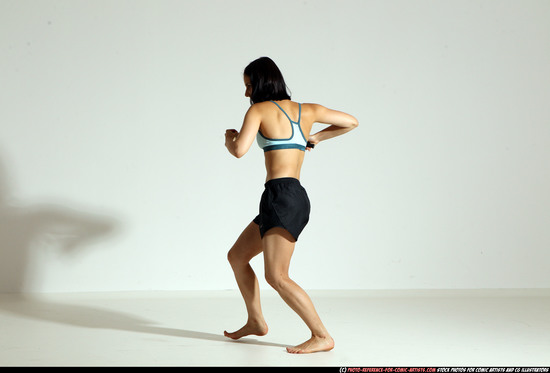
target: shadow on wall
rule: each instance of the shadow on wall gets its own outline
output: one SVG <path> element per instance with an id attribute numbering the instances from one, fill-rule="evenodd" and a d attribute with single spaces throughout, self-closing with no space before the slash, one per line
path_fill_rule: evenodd
<path id="1" fill-rule="evenodd" d="M 152 322 L 137 316 L 117 311 L 88 306 L 69 304 L 52 300 L 45 296 L 25 294 L 27 280 L 30 275 L 28 265 L 32 251 L 45 248 L 59 250 L 64 255 L 80 252 L 91 244 L 102 240 L 114 232 L 118 224 L 111 218 L 96 215 L 56 205 L 39 205 L 27 206 L 10 202 L 8 190 L 8 180 L 0 158 L 0 293 L 21 293 L 0 295 L 0 312 L 6 312 L 31 319 L 52 323 L 88 328 L 117 330 L 205 340 L 220 342 L 236 342 L 281 347 L 286 347 L 278 343 L 262 342 L 252 339 L 244 339 L 240 341 L 233 341 L 220 334 L 215 334 L 190 330 L 159 327 Z"/>
<path id="2" fill-rule="evenodd" d="M 57 205 L 36 205 L 28 206 L 21 203 L 13 203 L 10 199 L 7 174 L 1 158 L 0 161 L 0 292 L 27 292 L 28 281 L 31 274 L 28 269 L 31 251 L 47 248 L 57 250 L 63 255 L 79 252 L 91 244 L 100 240 L 113 233 L 117 225 L 113 219 L 75 210 Z"/>

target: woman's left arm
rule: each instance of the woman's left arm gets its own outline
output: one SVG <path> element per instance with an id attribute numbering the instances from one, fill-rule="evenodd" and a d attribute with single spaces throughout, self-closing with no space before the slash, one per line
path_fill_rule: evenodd
<path id="1" fill-rule="evenodd" d="M 244 119 L 240 133 L 234 129 L 230 129 L 226 130 L 225 137 L 226 137 L 225 144 L 226 147 L 231 154 L 237 158 L 240 158 L 246 154 L 250 148 L 255 138 L 260 126 L 261 120 L 261 116 L 256 106 L 252 105 L 247 112 Z"/>

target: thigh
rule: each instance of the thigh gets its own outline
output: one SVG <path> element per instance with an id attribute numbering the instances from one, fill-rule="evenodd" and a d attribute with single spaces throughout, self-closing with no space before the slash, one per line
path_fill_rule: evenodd
<path id="1" fill-rule="evenodd" d="M 285 228 L 276 227 L 269 230 L 264 236 L 262 240 L 263 246 L 265 273 L 269 276 L 283 276 L 288 277 L 288 273 L 290 262 L 295 246 L 295 241 L 293 237 Z"/>
<path id="2" fill-rule="evenodd" d="M 234 259 L 248 262 L 254 257 L 259 254 L 263 251 L 262 240 L 261 238 L 258 224 L 251 222 L 243 231 L 238 238 L 230 250 L 228 255 Z"/>

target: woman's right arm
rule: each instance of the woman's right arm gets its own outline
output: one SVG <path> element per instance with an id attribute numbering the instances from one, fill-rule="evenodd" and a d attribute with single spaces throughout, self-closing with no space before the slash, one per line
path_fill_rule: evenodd
<path id="1" fill-rule="evenodd" d="M 314 122 L 326 124 L 329 124 L 330 126 L 321 131 L 310 136 L 308 140 L 311 144 L 317 144 L 322 141 L 342 135 L 358 127 L 358 122 L 356 118 L 346 113 L 339 111 L 329 109 L 321 105 L 313 104 L 313 112 Z"/>

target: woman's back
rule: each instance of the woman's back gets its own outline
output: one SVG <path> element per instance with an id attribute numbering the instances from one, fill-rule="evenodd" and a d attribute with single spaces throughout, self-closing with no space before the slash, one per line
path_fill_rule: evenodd
<path id="1" fill-rule="evenodd" d="M 307 142 L 313 123 L 310 113 L 310 108 L 308 104 L 301 104 L 288 100 L 273 102 L 269 101 L 260 103 L 255 105 L 261 117 L 261 121 L 258 136 L 258 143 L 265 148 L 263 150 L 269 149 L 269 144 L 277 144 L 277 141 L 288 140 L 284 143 L 293 142 L 293 138 L 299 141 Z M 277 178 L 286 177 L 291 177 L 299 179 L 304 157 L 304 149 L 303 149 L 286 144 L 288 145 L 271 145 L 279 149 L 265 151 L 266 181 Z"/>

